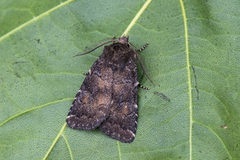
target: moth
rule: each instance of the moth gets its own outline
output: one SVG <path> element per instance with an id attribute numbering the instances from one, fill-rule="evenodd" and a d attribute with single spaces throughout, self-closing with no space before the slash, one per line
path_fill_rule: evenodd
<path id="1" fill-rule="evenodd" d="M 119 38 L 115 38 L 102 44 L 90 51 L 85 53 L 76 55 L 77 56 L 89 53 L 101 46 L 108 43 L 113 42 L 113 43 L 104 47 L 103 52 L 95 62 L 89 71 L 73 102 L 66 120 L 68 126 L 74 129 L 91 130 L 99 127 L 106 135 L 124 143 L 132 143 L 135 137 L 137 126 L 138 113 L 137 96 L 139 83 L 138 80 L 136 59 L 139 59 L 137 53 L 144 49 L 148 44 L 148 43 L 139 50 L 135 50 L 131 48 L 133 46 L 128 42 L 129 37 L 123 36 Z M 145 74 L 146 74 L 142 66 L 141 61 L 140 64 Z"/>

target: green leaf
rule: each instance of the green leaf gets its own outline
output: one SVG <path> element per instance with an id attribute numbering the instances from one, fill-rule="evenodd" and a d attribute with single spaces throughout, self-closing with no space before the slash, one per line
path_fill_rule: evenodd
<path id="1" fill-rule="evenodd" d="M 239 34 L 240 26 L 240 3 L 236 0 L 224 1 L 220 0 L 152 1 L 135 0 L 131 1 L 113 1 L 109 0 L 99 1 L 86 1 L 76 0 L 41 2 L 35 0 L 28 2 L 19 0 L 17 4 L 13 1 L 0 1 L 0 7 L 0 68 L 0 158 L 6 159 L 127 159 L 238 159 L 240 151 L 240 84 L 240 65 L 240 38 Z M 124 33 L 129 35 L 131 43 L 139 48 L 149 41 L 149 46 L 140 55 L 148 73 L 155 85 L 153 86 L 138 66 L 139 81 L 142 85 L 150 88 L 150 90 L 139 89 L 138 97 L 139 115 L 136 137 L 133 143 L 125 144 L 117 141 L 107 136 L 98 129 L 90 131 L 74 130 L 66 126 L 65 120 L 73 100 L 85 77 L 81 72 L 87 72 L 97 58 L 102 52 L 102 47 L 89 54 L 74 58 L 73 56 L 85 50 L 86 47 L 95 44 L 108 37 L 120 36 Z"/>
<path id="2" fill-rule="evenodd" d="M 31 20 L 31 19 L 36 17 L 53 8 L 58 5 L 62 2 L 67 1 L 65 0 L 50 0 L 52 1 L 47 0 L 43 0 L 39 1 L 35 0 L 28 1 L 24 0 L 1 0 L 0 3 L 0 36 L 2 36 L 7 33 L 10 32 L 21 25 Z"/>

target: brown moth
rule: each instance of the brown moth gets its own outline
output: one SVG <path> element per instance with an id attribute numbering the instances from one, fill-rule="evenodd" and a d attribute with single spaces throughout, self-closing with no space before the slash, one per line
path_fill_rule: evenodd
<path id="1" fill-rule="evenodd" d="M 130 143 L 134 140 L 136 132 L 138 115 L 137 96 L 139 83 L 138 79 L 136 61 L 138 57 L 137 53 L 144 49 L 148 43 L 139 50 L 130 49 L 131 45 L 128 41 L 128 37 L 122 36 L 122 37 L 108 41 L 88 52 L 78 55 L 83 55 L 91 52 L 101 46 L 110 42 L 114 43 L 103 47 L 103 52 L 95 62 L 87 74 L 87 75 L 72 104 L 66 120 L 68 126 L 74 129 L 92 130 L 98 127 L 107 135 L 115 139 L 124 143 Z M 141 61 L 140 64 L 142 68 Z"/>

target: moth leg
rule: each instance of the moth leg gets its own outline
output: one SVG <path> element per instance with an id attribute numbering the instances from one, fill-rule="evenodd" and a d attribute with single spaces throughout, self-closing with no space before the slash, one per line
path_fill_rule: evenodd
<path id="1" fill-rule="evenodd" d="M 139 52 L 140 52 L 146 48 L 149 43 L 147 42 L 143 47 L 136 51 Z"/>
<path id="2" fill-rule="evenodd" d="M 143 86 L 139 83 L 138 85 L 139 87 L 144 89 L 149 90 L 149 88 Z"/>
<path id="3" fill-rule="evenodd" d="M 90 71 L 86 73 L 84 71 L 83 74 L 84 75 L 88 76 L 91 72 L 91 70 L 88 70 Z"/>

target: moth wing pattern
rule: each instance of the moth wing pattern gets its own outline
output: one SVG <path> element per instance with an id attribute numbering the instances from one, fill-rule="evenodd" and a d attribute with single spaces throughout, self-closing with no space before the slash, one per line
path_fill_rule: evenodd
<path id="1" fill-rule="evenodd" d="M 86 77 L 75 98 L 73 102 L 67 117 L 66 121 L 68 126 L 75 129 L 80 129 L 89 130 L 93 129 L 97 127 L 109 116 L 111 96 L 111 90 L 112 80 L 112 71 L 108 69 L 103 69 L 102 57 L 101 55 L 95 63 L 94 63 Z"/>
<path id="2" fill-rule="evenodd" d="M 114 81 L 112 92 L 112 104 L 110 108 L 110 112 L 108 118 L 100 125 L 100 129 L 107 135 L 122 142 L 126 143 L 130 143 L 134 140 L 136 132 L 138 115 L 137 114 L 138 110 L 137 109 L 137 102 L 138 82 L 137 73 L 136 58 L 136 54 L 133 50 L 128 48 L 127 46 L 123 46 L 122 44 L 116 43 L 110 48 L 105 48 L 110 52 L 114 52 L 114 55 L 117 56 L 117 60 L 112 59 L 111 61 L 113 66 L 115 66 L 111 68 L 116 68 L 113 73 L 113 77 Z M 114 50 L 111 49 L 114 48 Z"/>
<path id="3" fill-rule="evenodd" d="M 134 140 L 136 132 L 138 114 L 137 116 L 138 109 L 137 105 L 138 81 L 136 61 L 136 51 L 130 48 L 129 45 L 128 38 L 124 36 L 118 39 L 117 42 L 110 45 L 104 46 L 103 52 L 91 68 L 75 98 L 68 114 L 66 121 L 68 126 L 75 129 L 91 130 L 97 127 L 107 135 L 124 143 L 130 143 Z"/>

